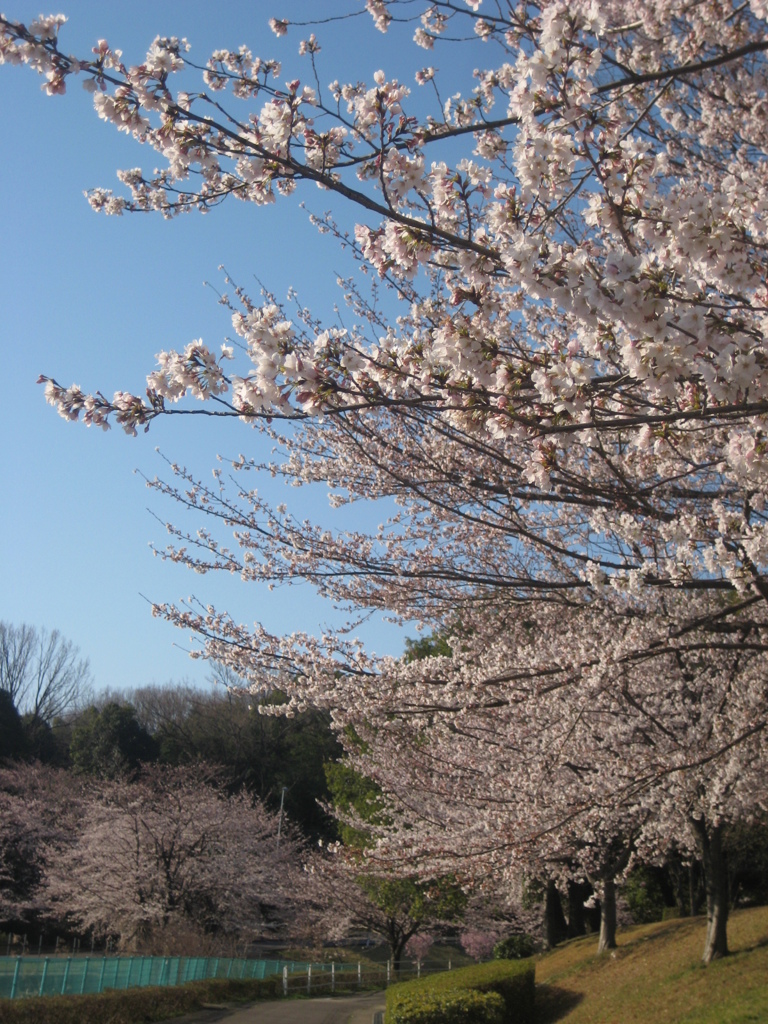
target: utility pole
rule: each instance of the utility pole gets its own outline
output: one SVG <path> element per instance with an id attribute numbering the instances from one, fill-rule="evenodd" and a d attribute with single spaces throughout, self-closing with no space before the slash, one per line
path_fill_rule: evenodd
<path id="1" fill-rule="evenodd" d="M 284 801 L 285 793 L 288 787 L 284 786 L 282 788 L 277 836 L 277 849 L 279 850 L 280 845 L 281 833 L 284 811 Z"/>

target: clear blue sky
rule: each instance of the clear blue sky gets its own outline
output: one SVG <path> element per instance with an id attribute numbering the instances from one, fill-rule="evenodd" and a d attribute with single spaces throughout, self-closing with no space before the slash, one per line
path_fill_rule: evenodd
<path id="1" fill-rule="evenodd" d="M 334 617 L 305 587 L 269 594 L 230 577 L 198 577 L 152 557 L 148 542 L 164 543 L 164 533 L 146 509 L 179 522 L 179 510 L 164 505 L 132 470 L 152 476 L 162 468 L 154 447 L 209 478 L 217 454 L 255 454 L 258 436 L 240 424 L 214 425 L 182 419 L 160 421 L 144 436 L 130 440 L 116 427 L 108 433 L 66 423 L 44 402 L 39 373 L 108 394 L 120 388 L 142 392 L 156 352 L 201 337 L 215 348 L 230 330 L 229 318 L 203 280 L 220 285 L 219 263 L 248 287 L 255 273 L 280 296 L 297 285 L 303 302 L 331 315 L 336 272 L 349 270 L 333 242 L 319 237 L 294 199 L 263 210 L 232 202 L 204 217 L 192 214 L 169 223 L 152 216 L 105 217 L 92 212 L 82 194 L 88 186 L 118 187 L 116 168 L 155 166 L 156 156 L 96 118 L 89 97 L 74 80 L 63 98 L 47 98 L 40 90 L 40 79 L 28 69 L 0 67 L 0 206 L 2 335 L 4 379 L 0 457 L 2 532 L 0 536 L 0 619 L 60 629 L 90 659 L 97 687 L 119 688 L 184 679 L 202 683 L 209 670 L 186 656 L 186 636 L 152 617 L 146 600 L 174 601 L 192 594 L 231 611 L 240 621 L 260 620 L 273 631 L 314 630 Z M 239 0 L 214 5 L 194 0 L 106 4 L 90 0 L 65 1 L 61 7 L 70 19 L 59 37 L 66 53 L 87 54 L 100 36 L 123 50 L 126 63 L 140 63 L 155 34 L 186 36 L 193 45 L 191 56 L 203 64 L 211 49 L 247 43 L 255 53 L 283 60 L 284 79 L 308 76 L 309 65 L 296 54 L 302 31 L 277 41 L 266 25 L 271 15 L 292 19 L 354 7 L 354 2 Z M 319 30 L 324 81 L 366 79 L 379 67 L 412 83 L 416 68 L 437 61 L 433 55 L 403 47 L 404 35 L 381 36 L 366 16 Z M 362 634 L 377 653 L 399 653 L 403 634 L 380 624 Z M 26 21 L 40 13 L 40 0 L 7 0 L 6 16 Z M 319 213 L 323 195 L 309 185 L 301 197 Z M 307 501 L 293 489 L 275 500 Z"/>

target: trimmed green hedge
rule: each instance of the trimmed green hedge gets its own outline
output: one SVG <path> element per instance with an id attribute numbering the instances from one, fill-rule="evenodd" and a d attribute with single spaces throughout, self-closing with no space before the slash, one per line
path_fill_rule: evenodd
<path id="1" fill-rule="evenodd" d="M 505 1024 L 505 1008 L 503 998 L 496 993 L 481 993 L 468 989 L 451 991 L 424 993 L 417 992 L 400 996 L 391 1008 L 388 1002 L 387 1019 L 388 1024 Z"/>
<path id="2" fill-rule="evenodd" d="M 386 1024 L 533 1024 L 535 965 L 530 961 L 493 961 L 392 986 L 387 991 Z"/>
<path id="3" fill-rule="evenodd" d="M 39 997 L 15 1000 L 0 1000 L 0 1024 L 85 1024 L 142 1024 L 142 1022 L 166 1020 L 202 1008 L 203 1004 L 276 998 L 282 995 L 281 978 L 272 977 L 260 980 L 211 979 L 193 982 L 177 987 L 149 987 L 107 991 L 98 995 Z"/>

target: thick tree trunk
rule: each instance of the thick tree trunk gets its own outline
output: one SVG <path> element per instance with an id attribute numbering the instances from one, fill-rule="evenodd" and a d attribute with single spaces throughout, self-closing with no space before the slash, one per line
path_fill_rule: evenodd
<path id="1" fill-rule="evenodd" d="M 704 874 L 707 908 L 707 929 L 704 952 L 702 959 L 705 964 L 728 955 L 727 932 L 727 925 L 729 910 L 729 882 L 725 855 L 722 846 L 722 825 L 717 826 L 709 830 L 703 818 L 693 820 L 693 826 L 696 833 L 701 854 Z"/>
<path id="2" fill-rule="evenodd" d="M 407 939 L 402 938 L 398 940 L 391 941 L 390 946 L 392 957 L 392 966 L 395 977 L 399 978 L 401 973 L 402 961 Z"/>
<path id="3" fill-rule="evenodd" d="M 553 948 L 558 944 L 566 939 L 568 935 L 568 926 L 563 911 L 559 892 L 553 879 L 549 879 L 547 883 L 545 905 L 545 939 L 548 947 Z"/>
<path id="4" fill-rule="evenodd" d="M 575 938 L 586 934 L 586 916 L 584 902 L 586 897 L 584 884 L 572 881 L 568 882 L 568 928 L 567 932 L 568 938 Z"/>
<path id="5" fill-rule="evenodd" d="M 616 948 L 617 913 L 616 908 L 616 886 L 613 878 L 606 878 L 603 883 L 603 890 L 600 902 L 601 915 L 598 954 Z"/>

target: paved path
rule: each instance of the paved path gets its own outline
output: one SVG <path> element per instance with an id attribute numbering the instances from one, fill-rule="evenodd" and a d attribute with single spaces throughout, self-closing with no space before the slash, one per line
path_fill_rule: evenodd
<path id="1" fill-rule="evenodd" d="M 213 1024 L 220 1021 L 224 1024 L 372 1024 L 374 1013 L 385 1008 L 385 992 L 378 992 L 361 996 L 321 997 L 303 1000 L 299 999 L 285 999 L 255 1002 L 236 1009 L 216 1009 L 204 1010 L 179 1018 L 174 1018 L 170 1024 Z"/>

